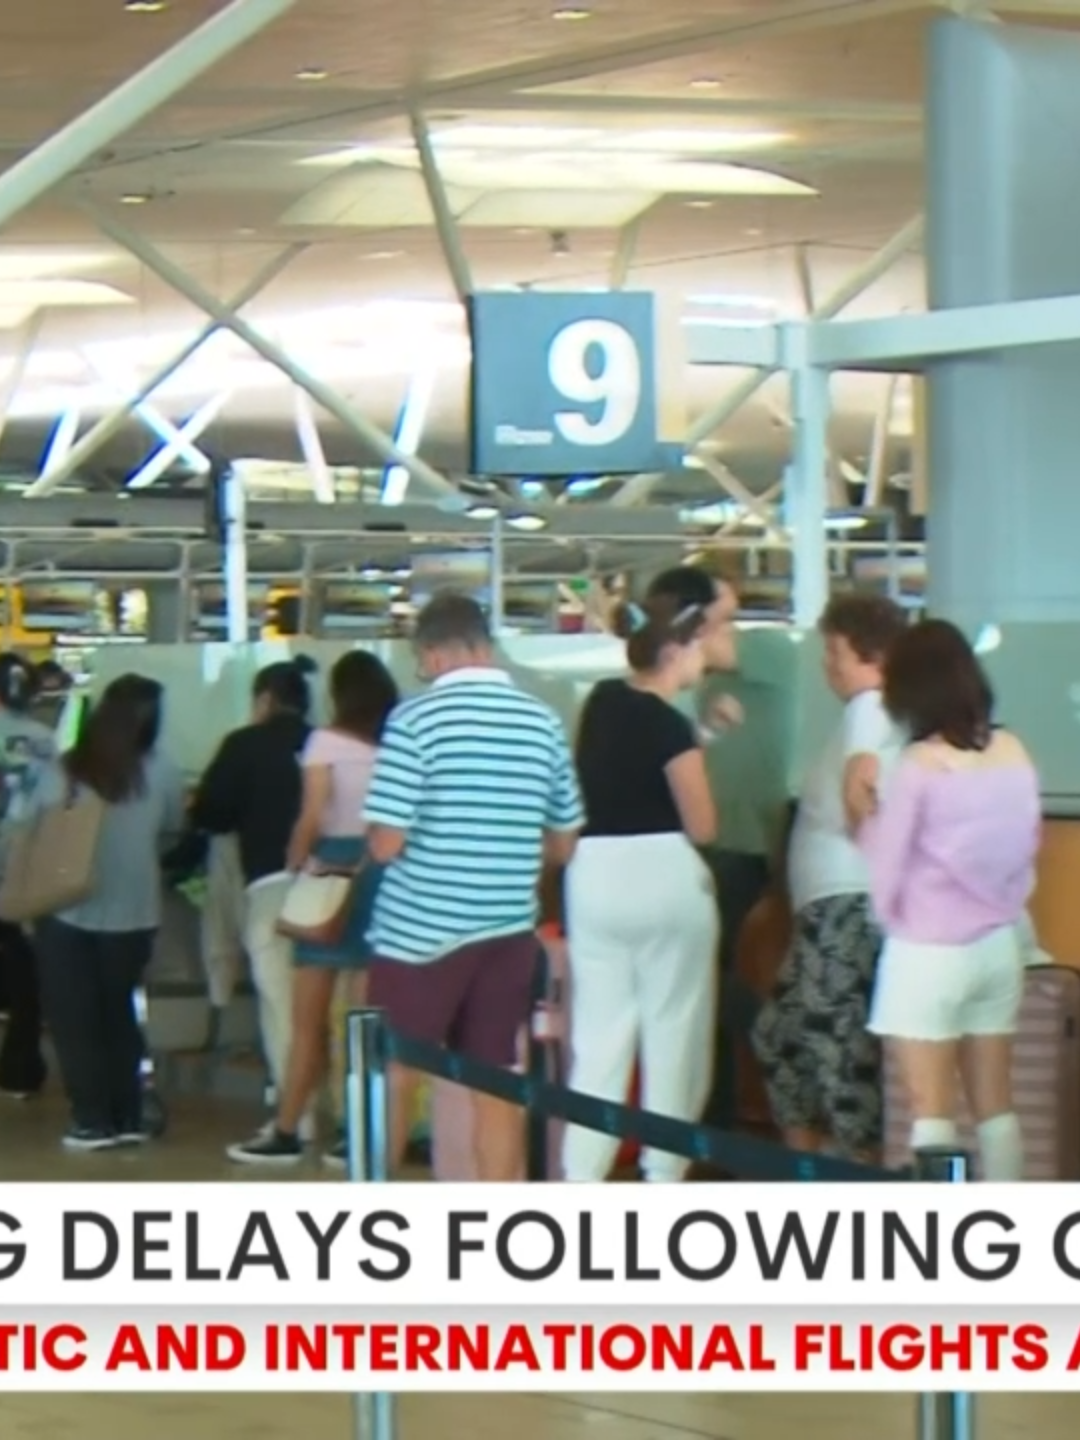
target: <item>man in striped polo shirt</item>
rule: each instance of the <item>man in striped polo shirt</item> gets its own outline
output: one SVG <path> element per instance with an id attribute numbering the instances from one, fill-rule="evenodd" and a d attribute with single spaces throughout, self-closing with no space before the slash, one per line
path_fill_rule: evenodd
<path id="1" fill-rule="evenodd" d="M 421 674 L 431 687 L 397 707 L 384 732 L 364 811 L 371 857 L 386 867 L 373 914 L 369 1002 L 386 1010 L 391 1027 L 413 1039 L 448 1045 L 480 1062 L 508 1067 L 515 1063 L 519 1030 L 529 1020 L 536 955 L 537 891 L 543 863 L 567 864 L 584 819 L 576 775 L 561 721 L 551 708 L 518 688 L 495 663 L 486 616 L 477 603 L 461 595 L 437 595 L 418 616 L 414 641 Z M 520 1112 L 502 1102 L 474 1092 L 477 1175 L 484 1180 L 511 1180 L 520 1176 L 523 1146 Z M 399 1164 L 406 1146 L 416 1075 L 396 1067 L 391 1076 L 392 1163 Z"/>

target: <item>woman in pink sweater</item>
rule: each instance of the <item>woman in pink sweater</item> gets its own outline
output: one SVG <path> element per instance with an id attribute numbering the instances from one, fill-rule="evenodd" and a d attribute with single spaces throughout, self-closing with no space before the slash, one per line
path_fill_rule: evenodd
<path id="1" fill-rule="evenodd" d="M 866 814 L 858 836 L 870 867 L 872 904 L 885 935 L 870 1015 L 870 1029 L 894 1044 L 914 1120 L 911 1143 L 914 1150 L 956 1142 L 956 1087 L 958 1074 L 978 1126 L 983 1174 L 988 1180 L 1018 1180 L 1023 1168 L 1020 1128 L 1012 1102 L 1011 1055 L 1022 990 L 1022 964 L 1018 928 L 1033 887 L 1041 829 L 1040 785 L 1032 762 L 1018 738 L 992 724 L 993 693 L 968 642 L 952 624 L 935 619 L 911 627 L 896 643 L 886 662 L 883 692 L 888 713 L 907 731 L 910 743 L 876 803 L 876 787 L 866 789 Z"/>

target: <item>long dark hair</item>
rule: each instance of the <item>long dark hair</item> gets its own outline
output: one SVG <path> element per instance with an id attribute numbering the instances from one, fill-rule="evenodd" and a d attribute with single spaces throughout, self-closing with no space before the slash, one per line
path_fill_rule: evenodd
<path id="1" fill-rule="evenodd" d="M 987 748 L 993 734 L 994 693 L 970 643 L 956 626 L 939 618 L 920 622 L 904 632 L 894 643 L 886 658 L 883 682 L 883 701 L 892 718 L 907 729 L 913 743 L 939 736 L 948 744 L 960 750 L 979 751 Z"/>
<path id="2" fill-rule="evenodd" d="M 390 713 L 397 704 L 399 696 L 393 677 L 376 655 L 365 651 L 349 651 L 335 663 L 330 673 L 330 692 L 333 715 L 333 726 L 371 744 L 379 741 Z"/>
<path id="3" fill-rule="evenodd" d="M 64 757 L 65 769 L 73 781 L 88 787 L 107 803 L 120 804 L 144 792 L 145 782 L 144 761 L 156 744 L 161 728 L 163 689 L 158 682 L 137 674 L 126 674 L 110 683 L 90 711 L 74 746 Z"/>

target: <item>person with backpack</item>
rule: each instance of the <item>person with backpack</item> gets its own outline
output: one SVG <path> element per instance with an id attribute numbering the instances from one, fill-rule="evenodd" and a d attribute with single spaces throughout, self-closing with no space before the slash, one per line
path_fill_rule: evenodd
<path id="1" fill-rule="evenodd" d="M 250 722 L 227 735 L 199 783 L 191 805 L 191 824 L 213 836 L 236 836 L 245 891 L 243 939 L 258 999 L 262 1045 L 277 1100 L 285 1083 L 292 1033 L 293 946 L 290 940 L 278 933 L 277 925 L 292 880 L 287 863 L 290 838 L 302 807 L 301 757 L 313 730 L 309 718 L 312 701 L 309 676 L 316 666 L 307 656 L 268 665 L 256 674 L 252 688 L 252 716 Z"/>

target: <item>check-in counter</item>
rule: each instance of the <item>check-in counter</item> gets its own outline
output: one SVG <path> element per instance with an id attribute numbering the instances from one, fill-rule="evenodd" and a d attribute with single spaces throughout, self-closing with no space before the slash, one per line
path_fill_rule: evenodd
<path id="1" fill-rule="evenodd" d="M 1039 860 L 1037 885 L 1030 909 L 1039 943 L 1058 963 L 1080 968 L 1080 815 L 1049 814 L 1045 820 L 1043 842 Z"/>

